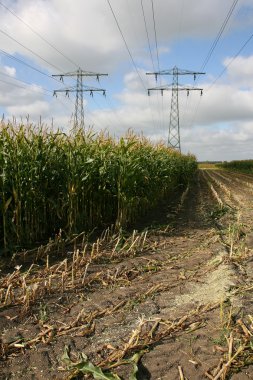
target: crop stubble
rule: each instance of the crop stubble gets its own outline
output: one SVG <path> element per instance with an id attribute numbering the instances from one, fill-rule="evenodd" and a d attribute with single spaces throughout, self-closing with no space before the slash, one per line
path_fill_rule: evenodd
<path id="1" fill-rule="evenodd" d="M 131 357 L 134 353 L 143 351 L 137 378 L 170 380 L 179 379 L 251 379 L 253 371 L 252 338 L 253 331 L 252 282 L 252 204 L 251 189 L 253 179 L 247 178 L 248 185 L 240 186 L 240 175 L 220 171 L 200 171 L 195 181 L 177 204 L 167 204 L 163 216 L 158 209 L 156 222 L 161 218 L 164 222 L 168 214 L 168 223 L 140 232 L 135 232 L 126 240 L 108 230 L 93 244 L 81 239 L 74 242 L 65 259 L 60 262 L 50 263 L 50 252 L 41 252 L 41 258 L 44 262 L 43 268 L 34 265 L 26 269 L 18 267 L 10 274 L 1 277 L 2 292 L 1 323 L 1 370 L 3 379 L 69 379 L 79 375 L 77 369 L 68 370 L 61 359 L 65 346 L 69 351 L 72 362 L 76 362 L 80 353 L 86 354 L 90 362 L 104 370 L 110 370 L 125 379 L 129 378 L 129 366 L 124 364 L 124 360 Z"/>

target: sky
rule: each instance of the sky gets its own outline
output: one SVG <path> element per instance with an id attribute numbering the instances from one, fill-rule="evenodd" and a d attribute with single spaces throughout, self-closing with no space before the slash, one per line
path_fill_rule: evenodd
<path id="1" fill-rule="evenodd" d="M 95 77 L 84 77 L 84 87 L 106 89 L 106 97 L 100 92 L 96 92 L 92 98 L 88 92 L 84 92 L 84 106 L 85 128 L 93 127 L 95 131 L 106 130 L 115 137 L 124 136 L 130 128 L 137 134 L 141 134 L 155 142 L 167 142 L 170 118 L 171 90 L 165 91 L 162 97 L 159 91 L 154 91 L 148 96 L 147 89 L 162 85 L 166 87 L 172 83 L 172 75 L 160 75 L 156 83 L 155 76 L 145 74 L 165 70 L 170 70 L 174 67 L 184 70 L 206 72 L 194 80 L 193 75 L 178 76 L 181 86 L 203 88 L 203 96 L 197 91 L 191 91 L 188 97 L 186 91 L 179 91 L 179 113 L 181 146 L 182 152 L 195 154 L 199 161 L 253 159 L 253 0 L 73 0 L 0 0 L 0 115 L 4 115 L 5 121 L 15 118 L 17 122 L 37 122 L 67 131 L 71 128 L 75 104 L 75 91 L 68 98 L 63 91 L 54 96 L 54 90 L 74 87 L 76 78 L 65 77 L 64 83 L 51 75 L 74 72 L 79 68 L 88 72 L 109 74 L 97 82 Z M 218 40 L 213 51 L 209 54 L 215 40 Z M 226 20 L 226 24 L 219 37 L 219 33 Z"/>

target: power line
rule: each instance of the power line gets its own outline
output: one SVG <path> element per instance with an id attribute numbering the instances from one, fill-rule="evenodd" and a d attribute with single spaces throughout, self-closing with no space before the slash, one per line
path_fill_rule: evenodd
<path id="1" fill-rule="evenodd" d="M 0 33 L 1 33 L 10 39 L 15 42 L 28 51 L 46 63 L 58 71 L 61 71 L 61 69 L 56 66 L 48 61 L 49 60 L 44 59 L 41 55 L 38 54 L 28 47 L 27 47 L 13 37 L 11 36 L 6 32 L 1 29 L 0 28 Z"/>
<path id="2" fill-rule="evenodd" d="M 133 57 L 129 48 L 125 37 L 121 28 L 119 24 L 119 22 L 113 9 L 111 5 L 110 0 L 107 0 L 108 6 L 109 4 L 110 9 L 115 21 L 122 38 L 126 48 L 131 60 L 133 66 L 135 71 L 137 74 L 144 90 L 146 91 L 146 87 L 138 69 Z M 149 108 L 152 114 L 152 111 L 150 105 L 150 100 L 149 103 Z M 145 12 L 144 14 L 144 20 L 145 18 Z M 143 8 L 143 3 L 142 5 L 142 10 Z M 151 47 L 150 49 L 150 54 L 151 52 Z M 154 60 L 151 57 L 152 61 Z M 117 117 L 119 116 L 114 115 Z M 149 41 L 149 36 L 148 39 Z M 149 43 L 150 45 L 150 42 Z M 151 55 L 152 57 L 152 54 Z"/>
<path id="3" fill-rule="evenodd" d="M 22 60 L 21 59 L 14 56 L 1 49 L 0 50 L 0 54 L 4 55 L 8 58 L 13 60 L 35 71 L 42 75 L 48 77 L 51 81 L 52 79 L 62 84 L 62 82 L 56 78 L 55 78 L 39 69 L 38 69 L 35 67 Z M 27 83 L 19 79 L 11 77 L 14 79 L 22 82 L 26 84 L 33 85 L 28 83 Z M 47 89 L 42 89 L 45 91 L 52 93 L 52 91 Z M 4 75 L 8 75 L 3 73 L 2 73 Z"/>
<path id="4" fill-rule="evenodd" d="M 11 85 L 18 88 L 26 89 L 26 87 L 13 83 L 5 81 L 5 80 L 0 79 L 0 82 L 8 85 Z"/>
<path id="5" fill-rule="evenodd" d="M 38 69 L 24 61 L 19 58 L 16 57 L 12 55 L 1 49 L 0 50 L 0 54 L 2 54 L 6 56 L 6 57 L 16 61 L 16 62 L 20 63 L 37 72 L 51 79 L 52 79 L 52 76 Z M 55 77 L 54 79 L 56 80 Z"/>
<path id="6" fill-rule="evenodd" d="M 17 15 L 16 16 L 15 12 L 10 9 L 5 5 L 1 2 L 0 3 L 1 7 L 2 6 L 8 11 L 21 22 L 25 25 L 34 33 L 39 37 L 51 47 L 54 49 L 65 58 L 76 66 L 78 65 L 73 61 L 70 59 L 58 49 L 54 46 L 47 40 L 42 36 L 28 24 L 22 19 Z M 93 99 L 96 104 L 97 104 L 94 99 Z M 44 74 L 43 72 L 40 73 Z"/>
<path id="7" fill-rule="evenodd" d="M 34 29 L 20 17 L 12 10 L 0 1 L 0 5 L 3 7 L 15 17 L 21 22 L 35 34 L 42 40 L 61 55 L 67 60 L 75 66 L 78 67 L 78 65 L 71 59 L 67 56 L 61 51 L 57 48 L 44 37 Z"/>
<path id="8" fill-rule="evenodd" d="M 38 86 L 36 84 L 36 88 L 33 87 L 26 87 L 29 86 L 34 86 L 31 84 L 27 83 L 20 80 L 19 81 L 24 83 L 27 86 L 23 86 L 12 82 L 10 82 L 0 79 L 0 82 L 14 87 L 27 90 L 27 89 L 32 91 L 34 92 L 37 90 L 35 89 L 43 90 L 39 92 L 46 94 L 44 95 L 48 96 L 48 93 L 45 92 L 48 92 L 52 94 L 52 91 L 49 90 Z"/>
<path id="9" fill-rule="evenodd" d="M 151 46 L 150 38 L 147 26 L 147 22 L 146 18 L 145 13 L 143 2 L 143 0 L 141 0 L 141 4 L 142 14 L 144 22 L 146 35 L 148 43 L 149 52 L 153 69 L 155 72 L 155 68 L 153 56 Z M 150 110 L 153 124 L 154 128 L 155 126 L 155 122 L 153 112 L 153 108 L 152 110 L 151 104 L 150 97 L 149 100 L 149 105 L 148 105 Z M 159 108 L 158 94 L 157 95 L 157 100 L 158 106 Z"/>
<path id="10" fill-rule="evenodd" d="M 33 28 L 17 15 L 10 9 L 1 2 L 0 3 L 1 7 L 2 6 L 27 27 L 34 33 L 50 46 L 52 48 L 55 50 L 70 62 L 76 66 L 78 65 L 72 60 L 64 54 L 47 40 L 36 31 Z M 36 68 L 28 64 L 24 61 L 13 56 L 2 50 L 0 50 L 0 54 L 1 53 L 7 56 L 7 57 L 17 61 L 18 62 L 25 65 L 31 69 L 36 71 L 41 74 L 46 76 L 51 79 L 61 82 L 57 79 L 56 78 L 51 76 Z M 2 73 L 2 74 L 10 77 L 27 85 L 33 85 L 30 83 L 28 83 L 16 78 L 14 78 L 8 75 L 9 74 Z M 1 81 L 7 84 L 15 86 L 21 88 L 26 89 L 26 87 L 18 85 L 17 84 L 3 81 Z M 53 92 L 49 90 L 42 88 L 43 92 L 48 92 L 52 94 Z M 3 31 L 1 32 L 5 34 L 10 38 L 12 38 L 15 42 L 20 43 L 14 39 L 6 33 Z M 89 75 L 93 75 L 93 73 L 89 72 Z M 51 63 L 47 61 L 46 61 L 49 65 Z M 23 45 L 20 45 L 25 48 L 27 48 Z M 43 59 L 44 60 L 43 58 L 39 56 L 39 58 Z M 30 48 L 29 51 L 31 51 Z M 83 86 L 86 87 L 88 86 Z M 71 102 L 74 104 L 72 101 Z"/>
<path id="11" fill-rule="evenodd" d="M 13 11 L 1 2 L 0 1 L 0 5 L 6 9 L 8 11 L 21 22 L 25 25 L 34 33 L 44 41 L 47 43 L 59 53 L 63 55 L 67 60 L 69 58 L 66 56 L 58 49 L 42 36 L 36 31 L 28 24 L 22 19 Z M 33 50 L 24 45 L 19 41 L 14 38 L 4 31 L 0 29 L 0 32 L 33 54 L 51 66 L 59 70 L 59 68 L 52 64 L 41 56 L 33 51 Z M 5 55 L 9 58 L 15 60 L 20 63 L 25 65 L 29 68 L 36 71 L 41 74 L 46 76 L 51 79 L 52 79 L 52 77 L 49 75 L 27 63 L 18 58 L 13 56 L 2 50 L 0 50 L 1 53 Z M 128 48 L 129 53 L 132 58 L 132 61 L 139 77 L 142 82 L 142 85 L 145 87 L 144 83 L 142 79 L 132 56 L 131 55 L 130 49 Z M 123 33 L 120 28 L 118 21 L 117 24 L 120 30 L 125 43 L 128 46 L 124 37 Z M 77 65 L 76 64 L 75 62 L 71 60 L 73 64 Z M 67 89 L 63 89 L 60 91 L 64 91 Z M 54 78 L 53 79 L 57 80 L 58 79 Z M 113 11 L 112 8 L 111 6 L 111 10 Z M 116 18 L 115 14 L 114 15 Z"/>
<path id="12" fill-rule="evenodd" d="M 146 18 L 143 4 L 143 0 L 141 0 L 142 15 L 143 15 L 144 22 L 145 28 L 148 44 L 150 57 L 151 57 L 152 66 L 154 71 L 155 71 L 154 61 L 153 58 L 151 46 L 150 39 L 148 31 Z"/>
<path id="13" fill-rule="evenodd" d="M 158 69 L 159 72 L 160 70 L 160 63 L 158 47 L 157 30 L 156 25 L 156 21 L 154 5 L 153 0 L 151 0 L 152 14 L 153 22 L 154 34 L 155 38 L 156 54 Z M 161 127 L 163 127 L 164 123 L 164 109 L 163 98 L 161 103 L 161 110 L 159 107 L 159 111 L 160 123 Z M 159 75 L 159 83 L 161 87 L 161 78 Z M 158 97 L 158 93 L 157 95 L 157 99 L 158 103 L 159 103 Z M 160 105 L 160 104 L 158 104 L 158 108 Z M 157 75 L 156 78 L 157 80 Z M 161 114 L 162 112 L 162 116 Z"/>
<path id="14" fill-rule="evenodd" d="M 229 10 L 223 23 L 212 45 L 200 69 L 200 71 L 203 71 L 210 59 L 220 39 L 231 16 L 239 0 L 234 0 L 232 5 Z"/>
<path id="15" fill-rule="evenodd" d="M 124 42 L 126 48 L 131 60 L 133 66 L 140 80 L 145 91 L 146 91 L 146 88 L 143 79 L 142 79 L 138 69 L 132 55 L 125 38 L 121 28 L 120 27 L 118 20 L 114 11 L 111 5 L 110 0 L 107 0 L 108 6 L 109 4 L 110 9 L 115 21 L 122 38 Z"/>
<path id="16" fill-rule="evenodd" d="M 246 41 L 243 45 L 238 51 L 224 68 L 221 72 L 211 84 L 208 88 L 207 91 L 209 91 L 213 86 L 220 78 L 225 72 L 228 68 L 235 60 L 240 54 L 243 50 L 253 38 L 253 34 L 251 34 L 251 35 Z"/>
<path id="17" fill-rule="evenodd" d="M 231 64 L 233 63 L 243 50 L 253 38 L 253 33 L 246 41 L 243 45 L 233 57 L 229 62 L 215 79 L 207 89 L 206 92 L 208 92 L 221 77 L 226 71 Z M 195 121 L 198 110 L 200 105 L 200 100 L 197 104 L 192 120 L 193 121 L 189 124 L 192 125 L 193 125 L 194 121 Z"/>
<path id="18" fill-rule="evenodd" d="M 16 81 L 20 82 L 29 86 L 31 86 L 35 85 L 39 88 L 43 90 L 45 92 L 53 93 L 51 92 L 53 91 L 44 88 L 34 83 L 29 83 L 22 80 L 14 77 L 6 73 L 0 72 L 0 75 L 2 75 L 10 78 Z M 13 85 L 15 85 L 14 82 Z M 12 84 L 11 82 L 10 84 Z"/>
<path id="19" fill-rule="evenodd" d="M 1 49 L 0 50 L 0 54 L 4 55 L 8 58 L 13 60 L 27 67 L 32 70 L 36 71 L 40 74 L 45 76 L 52 80 L 52 79 L 60 83 L 62 83 L 62 81 L 44 72 L 29 64 L 21 59 L 14 56 Z M 25 89 L 27 88 L 10 82 L 8 82 L 1 80 L 1 82 L 10 85 L 20 88 Z M 10 76 L 11 78 L 24 83 L 28 85 L 33 85 L 16 78 L 14 78 Z M 54 92 L 47 89 L 42 89 L 52 94 Z M 110 107 L 115 115 L 116 115 L 116 113 L 111 105 Z M 118 121 L 119 121 L 123 124 L 122 120 L 120 120 L 118 115 L 117 114 Z M 6 76 L 8 76 L 8 74 L 2 73 L 0 73 Z M 71 101 L 71 99 L 70 98 L 71 103 L 75 105 L 75 103 Z M 109 105 L 109 102 L 107 98 L 105 98 L 108 103 Z M 67 91 L 64 88 L 63 92 Z M 92 74 L 94 73 L 90 72 L 88 73 Z"/>
<path id="20" fill-rule="evenodd" d="M 28 89 L 35 92 L 36 90 L 36 88 L 43 91 L 41 91 L 39 92 L 43 93 L 48 96 L 48 92 L 49 93 L 53 94 L 53 92 L 47 89 L 41 87 L 37 85 L 34 85 L 37 87 L 27 87 L 29 86 L 33 86 L 33 84 L 30 84 L 26 82 L 16 79 L 17 80 L 25 84 L 26 84 L 26 86 L 22 86 L 18 84 L 12 82 L 8 82 L 4 80 L 0 79 L 0 82 L 8 85 L 23 89 Z"/>
<path id="21" fill-rule="evenodd" d="M 27 27 L 35 34 L 46 43 L 53 49 L 59 53 L 61 55 L 67 60 L 71 63 L 78 68 L 79 68 L 79 65 L 70 58 L 51 43 L 44 37 L 33 28 L 13 11 L 0 1 L 0 5 L 2 6 L 14 16 Z M 53 65 L 49 62 L 44 60 L 42 57 L 38 56 L 39 57 L 46 62 L 52 66 L 57 69 L 57 67 Z M 3 33 L 8 34 L 6 33 L 2 31 Z M 33 52 L 33 54 L 37 54 Z M 8 36 L 11 38 L 13 37 Z M 16 40 L 13 41 L 17 42 Z M 22 45 L 21 45 L 21 46 L 25 47 Z M 60 71 L 62 70 L 60 69 L 59 69 Z"/>
<path id="22" fill-rule="evenodd" d="M 155 40 L 156 52 L 158 67 L 158 71 L 160 71 L 160 63 L 158 49 L 157 34 L 156 25 L 155 16 L 154 5 L 153 0 L 151 0 L 152 8 L 153 22 L 154 28 Z"/>
<path id="23" fill-rule="evenodd" d="M 227 25 L 239 0 L 234 0 L 223 22 L 215 39 L 212 44 L 206 57 L 199 71 L 203 71 L 204 69 L 207 65 L 210 60 L 215 49 Z M 197 113 L 200 106 L 200 99 L 195 107 L 195 111 L 193 115 L 192 120 L 190 124 L 192 126 L 196 118 Z M 207 91 L 211 88 L 214 83 L 219 79 L 217 78 L 215 82 L 211 85 Z M 224 71 L 225 72 L 226 68 Z"/>

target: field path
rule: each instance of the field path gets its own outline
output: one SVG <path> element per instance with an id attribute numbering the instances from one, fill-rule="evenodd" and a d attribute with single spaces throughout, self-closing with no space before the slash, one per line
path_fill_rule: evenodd
<path id="1" fill-rule="evenodd" d="M 179 191 L 177 198 L 164 202 L 144 220 L 139 222 L 138 229 L 127 239 L 108 230 L 93 244 L 77 240 L 69 247 L 64 247 L 64 257 L 56 260 L 46 249 L 38 254 L 40 266 L 23 263 L 23 267 L 4 269 L 0 279 L 1 289 L 0 327 L 1 331 L 0 368 L 0 380 L 15 379 L 72 379 L 93 378 L 79 373 L 75 364 L 67 366 L 62 357 L 65 347 L 73 363 L 79 361 L 81 352 L 87 356 L 87 360 L 105 371 L 109 370 L 124 379 L 129 379 L 134 367 L 129 358 L 139 352 L 137 380 L 177 380 L 224 379 L 240 380 L 253 379 L 253 305 L 252 301 L 253 281 L 253 176 L 210 169 L 198 171 L 195 179 L 183 193 Z M 19 264 L 24 255 L 16 258 L 13 266 Z"/>

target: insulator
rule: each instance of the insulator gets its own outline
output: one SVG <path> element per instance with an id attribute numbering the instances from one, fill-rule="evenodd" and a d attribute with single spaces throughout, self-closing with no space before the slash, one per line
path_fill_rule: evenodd
<path id="1" fill-rule="evenodd" d="M 150 90 L 148 90 L 148 96 L 150 96 Z"/>
<path id="2" fill-rule="evenodd" d="M 163 90 L 161 90 L 161 94 L 163 97 Z"/>
<path id="3" fill-rule="evenodd" d="M 90 94 L 90 96 L 94 97 L 93 96 L 93 91 L 91 89 Z"/>
<path id="4" fill-rule="evenodd" d="M 187 96 L 189 96 L 189 90 L 187 90 Z"/>
<path id="5" fill-rule="evenodd" d="M 155 74 L 155 79 L 157 83 L 158 76 L 159 75 Z"/>
<path id="6" fill-rule="evenodd" d="M 64 82 L 63 81 L 63 76 L 61 74 L 60 79 L 60 81 Z"/>
<path id="7" fill-rule="evenodd" d="M 196 79 L 196 74 L 194 72 L 194 82 Z"/>
<path id="8" fill-rule="evenodd" d="M 203 93 L 203 90 L 201 90 L 200 94 L 202 97 Z"/>
<path id="9" fill-rule="evenodd" d="M 103 94 L 103 96 L 106 96 L 106 91 L 104 89 Z"/>

